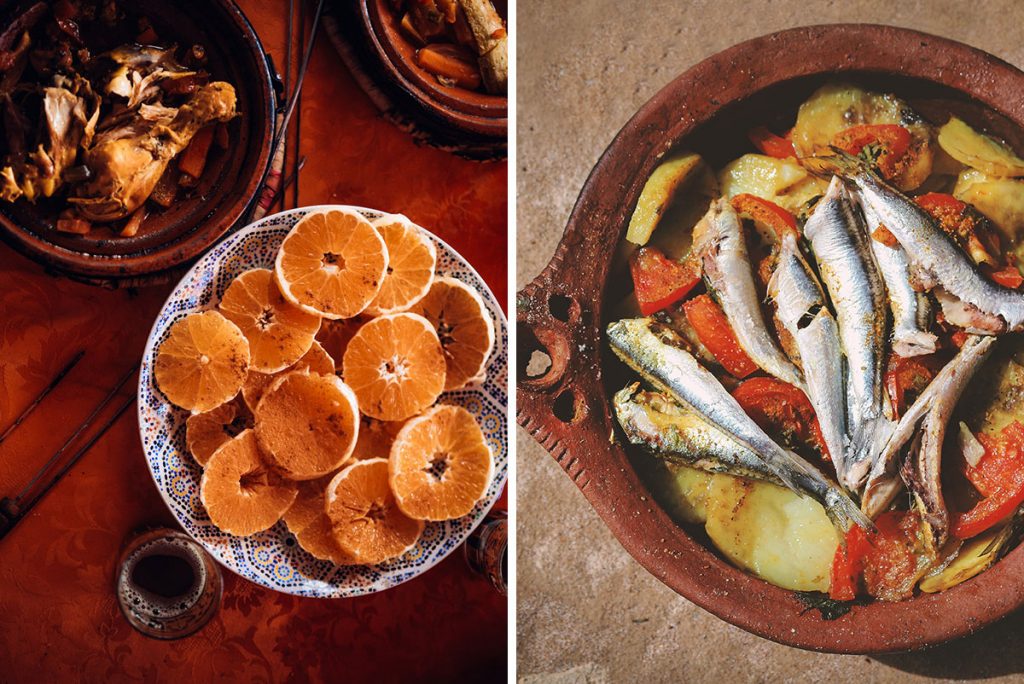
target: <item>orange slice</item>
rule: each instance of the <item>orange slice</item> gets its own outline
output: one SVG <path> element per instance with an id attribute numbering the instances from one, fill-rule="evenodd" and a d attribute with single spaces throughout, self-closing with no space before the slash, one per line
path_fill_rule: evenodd
<path id="1" fill-rule="evenodd" d="M 424 522 L 407 517 L 399 508 L 388 482 L 388 459 L 372 459 L 357 462 L 347 467 L 332 479 L 326 490 L 326 512 L 331 522 L 335 540 L 341 549 L 363 564 L 377 564 L 404 554 L 414 547 L 424 528 Z"/>
<path id="2" fill-rule="evenodd" d="M 284 519 L 289 530 L 295 537 L 301 548 L 316 558 L 330 561 L 338 565 L 350 565 L 356 563 L 355 559 L 341 550 L 335 539 L 331 522 L 325 512 L 325 490 L 334 474 L 319 479 L 301 482 L 298 486 L 298 495 L 295 501 L 284 515 Z"/>
<path id="3" fill-rule="evenodd" d="M 316 339 L 333 359 L 340 363 L 349 342 L 363 324 L 371 319 L 365 313 L 352 318 L 336 320 L 324 319 Z"/>
<path id="4" fill-rule="evenodd" d="M 487 360 L 491 353 L 495 340 L 494 324 L 479 293 L 461 281 L 448 277 L 437 277 L 426 296 L 410 308 L 410 312 L 417 313 L 425 317 L 434 325 L 444 350 L 447 368 L 445 391 L 450 391 L 484 379 Z"/>
<path id="5" fill-rule="evenodd" d="M 359 399 L 359 407 L 364 414 L 386 421 L 404 420 L 434 403 L 443 390 L 445 382 L 445 360 L 438 337 L 430 323 L 420 316 L 408 312 L 381 316 L 363 325 L 349 343 L 343 356 L 342 375 Z"/>
<path id="6" fill-rule="evenodd" d="M 273 273 L 266 269 L 252 269 L 237 276 L 225 292 L 218 307 L 221 313 L 239 327 L 249 342 L 251 368 L 259 372 L 270 373 L 284 369 L 294 363 L 308 351 L 320 325 L 320 317 L 305 312 L 284 299 L 274 281 Z"/>
<path id="7" fill-rule="evenodd" d="M 284 239 L 277 255 L 275 269 L 277 282 L 284 297 L 305 311 L 333 319 L 352 317 L 363 311 L 380 290 L 390 258 L 383 238 L 363 216 L 353 211 L 331 209 L 308 214 L 296 224 Z"/>
<path id="8" fill-rule="evenodd" d="M 350 457 L 358 436 L 359 417 L 357 400 L 351 389 L 336 376 L 297 371 L 288 373 L 278 378 L 265 392 L 255 411 L 255 431 L 261 447 L 271 461 L 289 478 L 299 480 L 314 479 L 336 470 Z"/>
<path id="9" fill-rule="evenodd" d="M 245 403 L 253 411 L 266 390 L 281 373 L 300 370 L 305 370 L 324 375 L 329 375 L 335 373 L 335 363 L 333 359 L 318 342 L 314 341 L 308 351 L 297 361 L 291 366 L 280 373 L 268 374 L 250 370 L 241 390 Z"/>
<path id="10" fill-rule="evenodd" d="M 190 415 L 186 421 L 186 446 L 198 464 L 204 467 L 214 452 L 222 445 L 253 425 L 252 415 L 245 403 L 237 397 L 209 411 Z"/>
<path id="11" fill-rule="evenodd" d="M 398 312 L 406 309 L 424 296 L 430 289 L 436 263 L 436 249 L 423 230 L 404 216 L 398 214 L 383 216 L 372 223 L 384 239 L 389 255 L 389 264 L 380 290 L 365 311 L 374 315 Z"/>
<path id="12" fill-rule="evenodd" d="M 401 421 L 383 421 L 365 415 L 361 416 L 359 435 L 356 446 L 351 457 L 357 460 L 365 460 L 373 458 L 387 458 L 390 453 L 391 447 L 398 433 L 405 423 Z"/>
<path id="13" fill-rule="evenodd" d="M 208 411 L 233 398 L 242 386 L 249 367 L 249 345 L 241 330 L 217 311 L 206 311 L 188 315 L 174 322 L 159 349 L 154 364 L 154 374 L 157 385 L 170 402 L 182 408 L 196 412 Z"/>
<path id="14" fill-rule="evenodd" d="M 246 430 L 220 447 L 208 461 L 201 480 L 200 497 L 214 525 L 224 532 L 239 536 L 247 536 L 271 528 L 292 504 L 297 496 L 297 485 L 276 475 L 263 460 L 252 430 Z"/>
<path id="15" fill-rule="evenodd" d="M 438 405 L 406 423 L 394 441 L 389 460 L 390 482 L 399 506 L 410 517 L 425 520 L 447 520 L 467 515 L 486 491 L 493 474 L 493 458 L 481 430 L 472 415 L 460 406 Z"/>

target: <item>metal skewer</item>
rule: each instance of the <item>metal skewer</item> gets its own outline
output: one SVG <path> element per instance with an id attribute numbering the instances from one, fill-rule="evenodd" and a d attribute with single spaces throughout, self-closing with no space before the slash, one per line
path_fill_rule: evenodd
<path id="1" fill-rule="evenodd" d="M 0 435 L 0 444 L 26 419 L 45 398 L 64 378 L 77 364 L 85 354 L 85 350 L 81 350 L 75 354 L 63 368 L 52 378 L 50 382 L 34 399 L 22 412 Z"/>

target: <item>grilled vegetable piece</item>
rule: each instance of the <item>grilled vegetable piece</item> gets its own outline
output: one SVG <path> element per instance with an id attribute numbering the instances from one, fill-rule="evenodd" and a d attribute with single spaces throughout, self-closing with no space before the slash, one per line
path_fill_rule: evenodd
<path id="1" fill-rule="evenodd" d="M 767 155 L 746 154 L 727 165 L 719 174 L 719 182 L 723 196 L 728 199 L 741 194 L 751 194 L 771 201 L 792 213 L 798 212 L 801 206 L 823 192 L 825 184 L 793 159 L 778 159 Z"/>
<path id="2" fill-rule="evenodd" d="M 1024 177 L 1024 160 L 1019 157 L 1009 145 L 990 136 L 978 132 L 965 122 L 955 116 L 939 129 L 937 139 L 940 146 L 953 158 L 970 167 L 996 177 Z"/>
<path id="3" fill-rule="evenodd" d="M 954 558 L 937 572 L 929 574 L 920 581 L 919 586 L 922 592 L 933 593 L 946 590 L 976 576 L 994 564 L 1006 550 L 1008 544 L 1014 536 L 1013 531 L 1014 525 L 1010 523 L 990 530 L 962 545 Z"/>
<path id="4" fill-rule="evenodd" d="M 699 155 L 683 152 L 668 157 L 657 166 L 645 183 L 630 220 L 626 235 L 626 240 L 637 245 L 646 245 L 658 223 L 678 190 L 692 177 L 694 173 L 703 163 Z"/>
<path id="5" fill-rule="evenodd" d="M 717 362 L 731 374 L 737 378 L 745 378 L 759 368 L 743 350 L 724 313 L 709 295 L 700 295 L 684 303 L 683 307 L 687 320 L 703 346 L 711 352 Z"/>
<path id="6" fill-rule="evenodd" d="M 637 251 L 630 259 L 630 268 L 634 285 L 634 292 L 642 314 L 649 315 L 670 306 L 684 297 L 700 282 L 699 268 L 695 262 L 689 261 L 682 263 L 668 259 L 658 248 L 644 247 Z"/>

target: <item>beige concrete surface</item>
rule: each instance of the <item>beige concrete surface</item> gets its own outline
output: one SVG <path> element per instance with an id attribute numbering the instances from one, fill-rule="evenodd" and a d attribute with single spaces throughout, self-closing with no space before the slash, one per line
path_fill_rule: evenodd
<path id="1" fill-rule="evenodd" d="M 836 656 L 810 653 L 774 644 L 736 629 L 687 602 L 649 575 L 622 549 L 571 482 L 521 428 L 518 432 L 518 678 L 523 683 L 761 681 L 867 682 L 990 679 L 1009 682 L 1024 673 L 1024 615 L 1019 614 L 969 638 L 928 651 L 885 657 Z M 906 26 L 964 41 L 1018 65 L 1024 65 L 1024 3 L 1010 0 L 971 2 L 961 0 L 925 1 L 838 0 L 833 2 L 732 0 L 676 2 L 601 0 L 577 2 L 518 0 L 518 20 L 518 288 L 529 282 L 549 260 L 584 180 L 603 149 L 632 114 L 674 76 L 705 57 L 742 40 L 787 27 L 817 23 L 868 22 Z"/>

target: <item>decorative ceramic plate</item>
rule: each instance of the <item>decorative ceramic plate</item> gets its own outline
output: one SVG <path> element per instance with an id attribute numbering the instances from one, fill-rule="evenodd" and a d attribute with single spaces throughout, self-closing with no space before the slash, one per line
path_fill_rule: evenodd
<path id="1" fill-rule="evenodd" d="M 220 242 L 198 261 L 173 290 L 153 326 L 143 355 L 138 392 L 138 413 L 141 439 L 151 474 L 163 498 L 186 532 L 199 541 L 223 566 L 260 585 L 291 594 L 325 598 L 357 596 L 385 590 L 427 571 L 459 546 L 484 517 L 504 488 L 508 467 L 507 388 L 507 326 L 504 315 L 484 281 L 456 251 L 428 232 L 438 251 L 437 273 L 459 279 L 480 292 L 496 325 L 496 345 L 488 363 L 486 380 L 481 384 L 442 394 L 440 401 L 465 407 L 476 417 L 495 458 L 495 478 L 471 513 L 454 521 L 428 523 L 415 549 L 396 559 L 377 566 L 338 566 L 316 559 L 300 548 L 282 520 L 267 531 L 248 537 L 236 537 L 220 531 L 211 522 L 199 497 L 201 470 L 185 447 L 185 422 L 189 412 L 172 405 L 155 385 L 152 371 L 156 351 L 174 321 L 190 313 L 214 308 L 233 278 L 250 268 L 273 268 L 275 253 L 289 230 L 305 215 L 320 209 L 337 208 L 356 210 L 372 221 L 384 212 L 357 207 L 314 206 L 277 213 L 250 225 Z"/>

